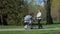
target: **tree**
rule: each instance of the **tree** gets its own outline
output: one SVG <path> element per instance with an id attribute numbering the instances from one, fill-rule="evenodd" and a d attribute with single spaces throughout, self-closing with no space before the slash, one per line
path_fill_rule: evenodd
<path id="1" fill-rule="evenodd" d="M 3 11 L 5 8 L 6 3 L 3 2 L 5 1 L 0 0 L 1 4 L 0 2 L 0 25 L 7 25 L 7 21 L 6 20 L 7 15 L 5 13 L 3 16 Z"/>
<path id="2" fill-rule="evenodd" d="M 5 22 L 7 22 L 7 24 L 9 24 L 9 25 L 22 25 L 22 22 L 23 22 L 23 17 L 24 17 L 24 15 L 26 15 L 28 13 L 28 5 L 27 5 L 27 2 L 25 2 L 24 0 L 0 0 L 0 21 L 2 22 L 0 24 L 2 24 L 3 25 L 6 24 Z M 3 20 L 3 19 L 5 19 Z M 7 20 L 6 20 L 7 19 Z M 3 23 L 4 22 L 4 23 Z"/>
<path id="3" fill-rule="evenodd" d="M 46 19 L 47 23 L 45 24 L 53 24 L 53 20 L 51 16 L 51 4 L 52 0 L 47 0 L 46 3 L 46 7 L 45 5 L 46 9 Z"/>

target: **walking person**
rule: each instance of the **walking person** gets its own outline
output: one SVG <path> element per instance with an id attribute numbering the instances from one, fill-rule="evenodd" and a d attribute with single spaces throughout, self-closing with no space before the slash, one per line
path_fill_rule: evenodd
<path id="1" fill-rule="evenodd" d="M 38 29 L 41 29 L 42 28 L 41 19 L 41 11 L 39 9 L 36 17 L 38 22 Z"/>
<path id="2" fill-rule="evenodd" d="M 31 15 L 29 14 L 24 17 L 24 22 L 25 26 L 24 27 L 25 29 L 29 28 L 32 29 L 33 28 L 32 23 L 33 25 L 33 19 Z"/>

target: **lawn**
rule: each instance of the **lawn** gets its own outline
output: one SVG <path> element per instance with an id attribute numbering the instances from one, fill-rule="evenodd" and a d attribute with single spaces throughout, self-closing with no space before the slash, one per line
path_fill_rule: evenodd
<path id="1" fill-rule="evenodd" d="M 60 24 L 53 24 L 51 25 L 43 25 L 43 28 L 60 28 Z"/>
<path id="2" fill-rule="evenodd" d="M 14 30 L 16 31 L 0 31 L 0 34 L 60 34 L 60 30 L 24 30 L 18 31 Z M 60 24 L 56 24 L 46 25 L 43 24 L 43 28 L 60 28 Z M 10 25 L 6 26 L 1 26 L 0 24 L 0 29 L 4 29 L 11 28 L 23 28 L 25 26 L 8 26 Z M 34 26 L 34 27 L 38 27 L 36 26 L 38 25 Z"/>
<path id="3" fill-rule="evenodd" d="M 53 24 L 51 25 L 43 25 L 43 28 L 60 28 L 60 24 Z M 11 28 L 24 28 L 24 26 L 11 26 L 7 25 L 9 26 L 0 26 L 0 29 Z M 36 26 L 38 25 L 34 26 L 34 27 L 38 27 Z"/>
<path id="4" fill-rule="evenodd" d="M 41 23 L 43 24 L 43 28 L 60 28 L 60 23 L 59 25 L 60 21 L 54 21 L 53 20 L 54 24 L 48 25 L 46 25 L 46 21 L 42 21 Z M 0 29 L 11 28 L 24 28 L 24 26 L 16 26 L 10 25 L 12 26 L 8 25 L 4 26 L 5 25 L 0 25 Z M 37 27 L 37 25 L 35 26 L 34 24 L 34 27 Z"/>
<path id="5" fill-rule="evenodd" d="M 1 26 L 0 24 L 0 29 L 12 28 L 23 28 L 23 26 L 12 26 L 6 25 L 8 26 Z"/>
<path id="6" fill-rule="evenodd" d="M 1 30 L 0 34 L 60 34 L 60 30 L 24 30 L 22 31 L 4 31 L 2 32 Z"/>

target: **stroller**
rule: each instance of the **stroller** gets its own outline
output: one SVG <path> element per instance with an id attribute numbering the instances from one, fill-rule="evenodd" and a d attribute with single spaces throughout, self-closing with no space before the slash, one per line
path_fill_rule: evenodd
<path id="1" fill-rule="evenodd" d="M 33 29 L 33 22 L 35 21 L 31 20 L 27 21 L 29 22 L 25 22 L 25 24 L 24 28 L 27 29 Z"/>

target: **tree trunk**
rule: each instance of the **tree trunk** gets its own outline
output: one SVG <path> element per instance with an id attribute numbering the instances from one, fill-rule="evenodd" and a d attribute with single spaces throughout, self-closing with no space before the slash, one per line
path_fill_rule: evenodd
<path id="1" fill-rule="evenodd" d="M 0 17 L 0 25 L 2 25 L 1 18 L 1 14 Z"/>
<path id="2" fill-rule="evenodd" d="M 47 0 L 46 7 L 46 19 L 47 23 L 45 24 L 53 24 L 53 21 L 51 15 L 51 0 Z"/>
<path id="3" fill-rule="evenodd" d="M 7 25 L 7 17 L 8 19 L 7 14 L 3 14 L 2 16 L 3 20 L 3 25 Z"/>
<path id="4" fill-rule="evenodd" d="M 58 10 L 57 15 L 57 20 L 60 21 L 60 6 L 59 4 L 58 8 L 57 12 Z"/>
<path id="5" fill-rule="evenodd" d="M 3 12 L 4 7 L 5 9 L 5 4 L 3 4 L 3 1 L 1 1 L 0 6 L 0 25 L 7 25 L 7 14 L 4 14 Z"/>

